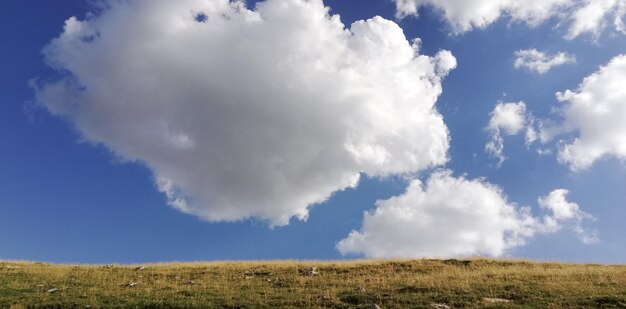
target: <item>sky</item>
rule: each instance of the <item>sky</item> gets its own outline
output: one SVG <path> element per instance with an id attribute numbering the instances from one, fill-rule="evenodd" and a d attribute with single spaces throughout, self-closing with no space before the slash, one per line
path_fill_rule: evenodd
<path id="1" fill-rule="evenodd" d="M 276 0 L 254 1 L 202 0 L 65 0 L 43 1 L 0 1 L 0 259 L 77 263 L 136 263 L 177 261 L 296 259 L 334 260 L 360 258 L 455 258 L 476 256 L 593 263 L 625 263 L 626 249 L 626 164 L 626 0 L 536 0 Z"/>

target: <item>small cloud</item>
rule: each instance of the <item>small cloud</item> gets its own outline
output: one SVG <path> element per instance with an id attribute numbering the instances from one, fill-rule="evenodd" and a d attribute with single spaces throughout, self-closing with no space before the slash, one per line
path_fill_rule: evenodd
<path id="1" fill-rule="evenodd" d="M 549 156 L 553 154 L 553 151 L 551 149 L 543 148 L 545 149 L 539 148 L 541 149 L 537 149 L 537 154 L 541 156 Z"/>
<path id="2" fill-rule="evenodd" d="M 598 239 L 593 231 L 583 229 L 581 223 L 590 216 L 580 210 L 577 204 L 568 202 L 565 198 L 566 190 L 556 190 L 547 196 L 539 199 L 540 206 L 546 213 L 543 218 L 533 216 L 529 207 L 521 207 L 507 200 L 506 196 L 500 188 L 481 179 L 467 179 L 463 177 L 453 177 L 451 171 L 444 170 L 433 173 L 425 183 L 414 179 L 403 194 L 388 199 L 376 202 L 376 209 L 364 214 L 362 226 L 359 231 L 354 230 L 344 239 L 338 242 L 336 247 L 342 255 L 352 254 L 364 256 L 368 258 L 420 258 L 425 257 L 500 256 L 505 255 L 510 249 L 525 245 L 533 235 L 554 233 L 567 228 L 575 231 L 583 243 L 591 243 Z"/>
<path id="3" fill-rule="evenodd" d="M 497 20 L 503 15 L 509 15 L 513 20 L 524 22 L 531 26 L 535 26 L 547 19 L 569 5 L 572 0 L 485 0 L 463 1 L 435 0 L 395 0 L 396 6 L 396 16 L 401 18 L 408 16 L 417 16 L 421 7 L 433 7 L 437 12 L 441 12 L 446 20 L 450 25 L 453 33 L 458 34 L 466 32 L 476 28 L 481 29 L 488 26 Z"/>
<path id="4" fill-rule="evenodd" d="M 508 18 L 512 21 L 523 23 L 531 27 L 537 26 L 552 18 L 559 19 L 559 24 L 567 28 L 566 39 L 572 39 L 584 34 L 590 34 L 597 37 L 606 29 L 612 25 L 615 32 L 626 34 L 626 30 L 623 19 L 626 14 L 626 0 L 607 0 L 603 1 L 579 0 L 481 0 L 465 1 L 443 0 L 394 0 L 396 5 L 396 17 L 401 18 L 409 16 L 418 16 L 420 8 L 429 7 L 441 15 L 450 26 L 452 34 L 461 34 L 476 29 L 483 29 L 503 18 Z"/>
<path id="5" fill-rule="evenodd" d="M 525 136 L 527 145 L 533 143 L 537 138 L 537 131 L 533 128 L 534 120 L 532 114 L 527 114 L 525 103 L 520 101 L 516 103 L 498 103 L 491 113 L 491 117 L 487 129 L 490 136 L 490 141 L 486 144 L 485 149 L 488 154 L 498 159 L 498 167 L 506 160 L 503 152 L 504 148 L 504 141 L 503 136 L 513 136 L 518 134 L 525 130 Z"/>
<path id="6" fill-rule="evenodd" d="M 343 254 L 362 254 L 369 258 L 402 257 L 438 257 L 484 255 L 489 256 L 502 256 L 508 249 L 524 244 L 526 239 L 533 234 L 536 222 L 527 209 L 517 207 L 514 203 L 510 203 L 499 188 L 480 179 L 471 180 L 453 177 L 451 171 L 446 170 L 436 172 L 424 183 L 414 179 L 403 194 L 384 201 L 377 201 L 375 210 L 364 214 L 363 224 L 360 231 L 352 231 L 349 236 L 338 243 L 336 248 Z"/>
<path id="7" fill-rule="evenodd" d="M 581 211 L 578 204 L 567 201 L 566 197 L 569 191 L 564 189 L 558 189 L 553 191 L 547 196 L 538 198 L 538 203 L 541 208 L 549 212 L 543 219 L 542 228 L 546 232 L 555 232 L 560 230 L 564 227 L 568 227 L 574 231 L 584 243 L 594 243 L 598 241 L 597 232 L 593 230 L 589 230 L 582 227 L 583 220 L 595 220 L 591 215 L 585 212 Z"/>
<path id="8" fill-rule="evenodd" d="M 535 49 L 529 49 L 527 50 L 519 50 L 515 52 L 516 58 L 514 64 L 515 68 L 526 68 L 540 74 L 545 74 L 553 67 L 576 62 L 575 56 L 564 52 L 560 52 L 554 55 L 548 55 Z"/>
<path id="9" fill-rule="evenodd" d="M 584 5 L 580 5 L 569 17 L 571 22 L 566 37 L 568 39 L 573 39 L 585 33 L 591 34 L 597 39 L 602 32 L 612 21 L 615 31 L 625 34 L 624 27 L 623 18 L 626 14 L 626 0 L 611 0 L 607 1 L 584 1 Z"/>

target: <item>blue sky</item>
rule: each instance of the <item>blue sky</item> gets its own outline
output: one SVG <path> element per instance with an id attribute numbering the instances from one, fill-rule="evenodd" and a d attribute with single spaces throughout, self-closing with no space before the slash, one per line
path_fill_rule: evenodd
<path id="1" fill-rule="evenodd" d="M 624 18 L 614 11 L 623 1 L 607 9 L 604 26 L 572 35 L 577 20 L 564 20 L 556 13 L 569 12 L 572 17 L 585 8 L 577 1 L 554 1 L 539 21 L 531 26 L 517 8 L 503 5 L 485 25 L 468 23 L 454 14 L 454 1 L 406 1 L 419 10 L 419 17 L 398 9 L 392 0 L 340 0 L 324 2 L 348 29 L 353 22 L 379 16 L 390 22 L 372 21 L 363 32 L 373 38 L 367 50 L 359 45 L 347 54 L 334 55 L 332 46 L 345 43 L 342 37 L 333 37 L 327 19 L 304 26 L 303 35 L 329 31 L 329 41 L 309 37 L 286 47 L 292 54 L 272 49 L 300 33 L 289 31 L 309 21 L 271 16 L 281 9 L 268 5 L 263 18 L 282 27 L 251 32 L 227 25 L 240 22 L 238 10 L 226 23 L 211 24 L 220 11 L 207 8 L 208 23 L 225 36 L 203 35 L 199 29 L 170 37 L 149 22 L 125 40 L 106 35 L 129 26 L 123 16 L 153 9 L 158 13 L 174 9 L 165 1 L 127 1 L 106 10 L 84 1 L 0 1 L 0 140 L 0 259 L 87 263 L 275 259 L 335 259 L 359 257 L 492 256 L 583 262 L 623 263 L 626 255 L 625 155 L 620 146 L 626 137 L 623 92 L 605 94 L 601 84 L 578 85 L 595 72 L 626 86 L 626 73 L 615 59 L 626 50 L 626 39 L 614 22 Z M 497 104 L 525 102 L 521 127 L 508 117 L 500 126 L 506 160 L 498 167 L 498 159 L 484 149 L 490 138 L 489 126 Z M 575 62 L 554 66 L 544 73 L 514 66 L 517 51 L 535 49 L 548 57 L 563 52 L 575 57 Z M 390 62 L 399 48 L 408 48 L 413 38 L 421 38 L 419 54 L 429 56 L 424 65 L 435 71 Z M 155 89 L 165 91 L 149 111 L 124 100 L 151 96 L 133 86 L 159 72 Z M 186 62 L 138 54 L 139 60 L 120 53 L 150 48 L 143 38 L 163 37 L 160 57 L 199 58 L 198 69 Z M 566 159 L 560 152 L 577 138 L 591 144 L 606 137 L 599 154 L 591 163 L 580 163 L 586 150 L 581 148 Z M 367 146 L 381 146 L 390 154 L 384 164 L 367 156 L 366 147 L 346 152 L 341 137 L 354 135 Z M 85 22 L 79 31 L 98 33 L 88 47 L 74 49 L 66 21 L 73 16 Z M 159 132 L 151 118 L 168 122 L 185 153 L 160 149 L 164 136 L 141 131 Z M 438 139 L 430 140 L 422 123 L 431 121 L 431 127 L 448 128 L 447 161 L 436 155 Z M 246 161 L 265 163 L 263 152 L 289 163 L 267 173 L 249 169 Z M 283 77 L 267 71 L 264 62 L 282 61 L 291 54 L 296 64 Z M 391 23 L 399 25 L 404 35 L 385 57 L 377 39 L 397 35 Z M 276 122 L 301 134 L 255 134 L 267 127 L 265 122 Z M 240 181 L 231 184 L 215 175 L 229 171 L 213 161 L 220 159 L 227 161 Z M 319 151 L 308 169 L 299 167 L 301 153 L 298 146 Z M 64 89 L 57 97 L 51 90 L 57 81 L 78 81 L 80 92 Z M 335 65 L 363 73 L 355 84 L 344 82 Z M 318 79 L 318 71 L 308 71 L 310 58 L 322 59 L 330 72 Z M 68 41 L 61 41 L 45 60 L 43 48 L 65 31 Z M 199 81 L 182 86 L 163 82 L 169 74 Z M 115 72 L 117 58 L 121 67 L 143 61 L 151 68 Z M 320 11 L 291 0 L 292 9 L 304 16 Z M 357 186 L 338 181 L 336 175 L 362 174 Z M 402 84 L 405 77 L 443 87 L 441 94 L 420 84 Z M 614 116 L 584 118 L 601 104 Z M 198 0 L 179 1 L 180 12 L 197 10 Z M 168 206 L 167 188 L 155 180 L 160 176 L 170 179 L 174 187 Z M 560 103 L 555 94 L 568 90 L 581 94 Z M 198 116 L 205 101 L 216 111 L 212 116 Z M 540 136 L 527 144 L 523 134 L 531 127 Z M 367 98 L 353 102 L 340 95 L 350 91 Z M 234 117 L 221 104 L 235 104 L 243 100 Z M 207 50 L 179 52 L 181 42 Z M 232 42 L 247 42 L 249 50 L 231 50 Z M 358 124 L 358 131 L 341 131 L 345 121 Z M 442 50 L 451 51 L 457 66 L 449 65 Z M 368 114 L 384 103 L 389 114 Z M 419 147 L 414 162 L 401 156 Z M 472 235 L 465 247 L 455 235 Z M 319 95 L 320 103 L 308 103 L 307 94 Z M 364 225 L 364 211 L 370 211 L 372 225 Z M 231 140 L 251 135 L 254 139 L 237 144 Z M 212 63 L 221 58 L 233 72 Z M 274 80 L 293 86 L 273 89 Z M 208 134 L 206 148 L 192 147 L 201 141 Z M 415 101 L 419 111 L 401 105 Z M 304 211 L 309 213 L 306 222 L 296 218 Z M 368 65 L 353 64 L 367 55 Z M 103 97 L 101 89 L 109 89 L 115 95 Z M 219 188 L 231 185 L 233 193 L 224 193 Z M 282 187 L 273 184 L 283 177 L 288 180 Z M 433 120 L 440 113 L 445 127 Z M 421 223 L 428 216 L 437 226 Z M 118 109 L 107 114 L 114 99 Z M 397 124 L 398 134 L 385 131 Z M 186 200 L 176 208 L 176 196 Z M 358 60 L 344 64 L 346 55 Z M 364 84 L 374 90 L 361 94 Z M 284 100 L 285 104 L 257 103 Z M 435 180 L 440 180 L 441 190 L 435 190 Z M 375 202 L 405 196 L 392 202 Z M 135 23 L 145 22 L 139 14 Z M 302 179 L 321 179 L 313 183 Z"/>

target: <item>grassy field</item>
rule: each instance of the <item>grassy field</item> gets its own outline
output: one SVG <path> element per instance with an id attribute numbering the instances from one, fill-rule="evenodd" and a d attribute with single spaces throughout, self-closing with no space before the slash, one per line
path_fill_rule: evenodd
<path id="1" fill-rule="evenodd" d="M 182 263 L 167 264 L 86 266 L 15 262 L 0 262 L 0 308 L 274 308 L 278 307 L 309 308 L 450 308 L 626 308 L 626 266 L 578 265 L 516 261 L 475 260 L 409 260 L 330 262 L 313 261 Z"/>

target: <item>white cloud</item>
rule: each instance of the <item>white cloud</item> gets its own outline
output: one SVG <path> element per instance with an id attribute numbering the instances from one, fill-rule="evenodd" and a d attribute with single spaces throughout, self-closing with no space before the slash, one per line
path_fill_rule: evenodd
<path id="1" fill-rule="evenodd" d="M 623 19 L 626 14 L 626 0 L 479 0 L 475 1 L 453 0 L 395 0 L 397 16 L 402 17 L 413 15 L 417 16 L 420 7 L 431 7 L 440 12 L 444 18 L 451 26 L 454 33 L 459 34 L 477 28 L 485 28 L 503 16 L 508 17 L 513 21 L 526 23 L 530 26 L 535 26 L 551 18 L 555 17 L 568 27 L 566 38 L 571 39 L 583 34 L 590 34 L 598 36 L 607 25 L 612 22 L 615 30 L 624 33 L 625 29 Z"/>
<path id="2" fill-rule="evenodd" d="M 552 233 L 569 226 L 574 221 L 573 227 L 578 227 L 583 215 L 576 204 L 568 203 L 564 198 L 565 190 L 558 190 L 541 200 L 542 206 L 552 212 L 541 220 L 532 216 L 529 208 L 525 207 L 521 208 L 507 200 L 501 189 L 481 179 L 471 180 L 453 177 L 450 171 L 434 172 L 425 184 L 417 180 L 412 181 L 404 194 L 376 203 L 377 208 L 373 211 L 365 213 L 361 231 L 353 231 L 344 239 L 338 242 L 337 249 L 343 254 L 356 254 L 371 258 L 382 258 L 401 257 L 410 258 L 433 257 L 486 256 L 501 256 L 511 249 L 525 244 L 528 239 L 537 233 Z M 551 224 L 549 228 L 545 224 Z"/>
<path id="3" fill-rule="evenodd" d="M 549 215 L 544 216 L 542 227 L 546 232 L 555 232 L 561 230 L 564 226 L 568 226 L 577 233 L 580 239 L 585 243 L 593 243 L 598 241 L 595 230 L 588 230 L 582 227 L 582 222 L 587 219 L 594 219 L 592 216 L 580 210 L 579 204 L 568 202 L 566 196 L 569 192 L 568 190 L 562 189 L 553 190 L 548 196 L 538 198 L 538 203 L 542 209 L 549 211 Z"/>
<path id="4" fill-rule="evenodd" d="M 485 149 L 487 153 L 499 160 L 498 167 L 507 159 L 503 154 L 504 146 L 504 142 L 503 135 L 508 136 L 513 136 L 518 134 L 525 130 L 526 132 L 525 136 L 527 145 L 535 141 L 537 137 L 536 131 L 533 127 L 534 122 L 534 118 L 526 112 L 526 106 L 524 102 L 516 103 L 498 103 L 491 113 L 491 117 L 487 129 L 490 135 L 490 141 L 486 144 Z"/>
<path id="5" fill-rule="evenodd" d="M 449 143 L 448 129 L 434 106 L 441 91 L 441 79 L 457 65 L 454 57 L 445 50 L 433 57 L 419 55 L 419 41 L 410 44 L 397 24 L 379 17 L 354 23 L 348 30 L 336 15 L 329 16 L 321 0 L 266 0 L 250 11 L 242 2 L 196 0 L 162 1 L 107 1 L 100 14 L 88 16 L 85 20 L 68 19 L 63 33 L 45 48 L 46 61 L 67 76 L 56 82 L 40 82 L 35 86 L 38 98 L 52 113 L 69 119 L 87 141 L 104 145 L 123 159 L 142 162 L 152 170 L 158 188 L 175 208 L 211 221 L 257 218 L 278 226 L 287 224 L 292 216 L 306 220 L 309 205 L 324 202 L 333 192 L 356 186 L 360 173 L 377 176 L 411 173 L 446 163 Z"/>
<path id="6" fill-rule="evenodd" d="M 573 0 L 481 0 L 474 1 L 455 0 L 395 0 L 398 17 L 403 17 L 411 15 L 417 15 L 420 7 L 431 7 L 443 14 L 444 19 L 451 25 L 453 32 L 457 34 L 469 31 L 475 28 L 485 28 L 497 20 L 503 15 L 510 16 L 513 20 L 525 22 L 531 25 L 536 25 L 551 17 L 565 7 L 569 6 Z"/>
<path id="7" fill-rule="evenodd" d="M 574 12 L 571 18 L 571 23 L 566 37 L 571 39 L 585 33 L 589 33 L 597 37 L 612 19 L 615 29 L 620 32 L 624 33 L 624 29 L 623 18 L 626 13 L 626 0 L 586 0 L 582 6 Z"/>
<path id="8" fill-rule="evenodd" d="M 348 237 L 338 243 L 337 247 L 342 254 L 359 253 L 371 258 L 394 257 L 437 257 L 478 255 L 501 256 L 507 249 L 523 244 L 526 238 L 532 235 L 535 222 L 527 209 L 519 209 L 513 204 L 508 202 L 499 188 L 481 180 L 470 180 L 452 177 L 450 171 L 440 171 L 433 174 L 425 184 L 417 180 L 412 181 L 404 194 L 384 201 L 377 201 L 375 211 L 365 213 L 361 231 L 352 231 Z"/>
<path id="9" fill-rule="evenodd" d="M 584 79 L 576 91 L 568 90 L 562 93 L 557 93 L 557 98 L 566 104 L 559 110 L 564 118 L 563 124 L 545 128 L 542 134 L 552 137 L 569 132 L 573 132 L 577 134 L 573 141 L 561 140 L 558 156 L 559 161 L 568 165 L 573 171 L 589 168 L 596 160 L 606 157 L 614 157 L 622 160 L 626 159 L 626 86 L 626 55 L 620 55 L 611 60 L 608 64 Z"/>
<path id="10" fill-rule="evenodd" d="M 526 50 L 519 50 L 515 52 L 516 58 L 514 64 L 515 68 L 526 68 L 532 71 L 534 71 L 540 74 L 545 74 L 553 67 L 565 64 L 577 62 L 575 56 L 564 52 L 560 52 L 554 55 L 548 55 L 535 49 L 530 49 Z"/>

